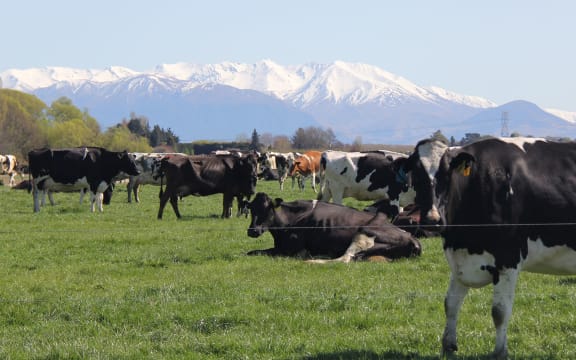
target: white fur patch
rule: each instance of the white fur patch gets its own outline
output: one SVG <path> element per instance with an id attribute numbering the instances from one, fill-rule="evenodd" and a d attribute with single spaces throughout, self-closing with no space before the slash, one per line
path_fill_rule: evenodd
<path id="1" fill-rule="evenodd" d="M 490 254 L 486 252 L 482 254 L 470 254 L 467 249 L 460 249 L 454 250 L 449 248 L 445 250 L 445 255 L 452 272 L 452 276 L 462 284 L 468 287 L 477 288 L 485 286 L 489 284 L 493 281 L 493 276 L 488 271 L 484 270 L 485 266 L 495 266 L 495 258 Z"/>
<path id="2" fill-rule="evenodd" d="M 448 146 L 442 143 L 437 141 L 433 141 L 422 144 L 418 147 L 418 152 L 420 160 L 423 166 L 431 180 L 433 180 L 438 170 L 441 158 L 448 148 Z"/>
<path id="3" fill-rule="evenodd" d="M 540 141 L 547 142 L 547 140 L 543 138 L 539 138 L 519 137 L 503 137 L 498 139 L 506 143 L 512 144 L 516 146 L 521 150 L 525 152 L 524 147 L 522 147 L 526 144 L 532 144 L 536 142 L 536 141 Z"/>
<path id="4" fill-rule="evenodd" d="M 528 239 L 528 253 L 522 264 L 522 270 L 530 272 L 559 275 L 569 275 L 576 274 L 576 251 L 565 245 L 549 247 L 545 246 L 540 238 L 535 241 Z"/>

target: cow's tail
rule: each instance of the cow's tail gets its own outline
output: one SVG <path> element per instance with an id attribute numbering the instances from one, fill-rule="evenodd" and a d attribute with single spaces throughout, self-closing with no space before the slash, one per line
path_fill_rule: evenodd
<path id="1" fill-rule="evenodd" d="M 159 197 L 160 199 L 163 195 L 163 178 L 165 177 L 161 176 L 160 179 L 160 184 Z"/>

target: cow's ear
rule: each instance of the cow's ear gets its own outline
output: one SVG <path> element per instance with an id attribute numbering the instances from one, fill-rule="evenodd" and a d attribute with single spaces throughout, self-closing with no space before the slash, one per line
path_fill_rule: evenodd
<path id="1" fill-rule="evenodd" d="M 450 170 L 456 170 L 460 174 L 466 177 L 470 175 L 472 162 L 476 162 L 474 156 L 466 152 L 461 152 L 455 157 L 450 161 Z"/>
<path id="2" fill-rule="evenodd" d="M 283 200 L 282 198 L 276 198 L 274 201 L 274 207 L 276 208 L 280 206 L 282 204 Z"/>

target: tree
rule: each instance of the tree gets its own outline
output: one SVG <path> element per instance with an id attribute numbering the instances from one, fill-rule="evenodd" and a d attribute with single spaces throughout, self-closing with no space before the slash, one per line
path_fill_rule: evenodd
<path id="1" fill-rule="evenodd" d="M 153 150 L 148 143 L 148 139 L 144 137 L 133 134 L 127 127 L 121 126 L 116 126 L 108 129 L 102 136 L 102 146 L 112 151 L 120 151 L 127 150 L 133 152 L 150 152 Z"/>
<path id="2" fill-rule="evenodd" d="M 291 140 L 293 148 L 298 149 L 329 149 L 335 147 L 339 147 L 341 144 L 336 138 L 332 130 L 330 129 L 324 130 L 318 127 L 312 127 L 312 126 L 305 129 L 301 128 L 297 129 Z"/>
<path id="3" fill-rule="evenodd" d="M 148 138 L 150 134 L 149 122 L 147 118 L 143 116 L 138 117 L 132 113 L 130 119 L 127 124 L 127 128 L 129 129 L 131 133 L 144 137 Z"/>
<path id="4" fill-rule="evenodd" d="M 437 140 L 442 142 L 447 145 L 449 144 L 449 141 L 446 137 L 446 136 L 442 134 L 441 130 L 437 130 L 432 134 L 431 139 Z"/>
<path id="5" fill-rule="evenodd" d="M 362 151 L 362 137 L 360 136 L 356 136 L 350 148 L 350 151 Z"/>
<path id="6" fill-rule="evenodd" d="M 273 138 L 272 147 L 274 149 L 277 151 L 283 152 L 287 152 L 291 150 L 292 149 L 290 139 L 285 135 L 278 135 L 280 136 L 276 136 Z"/>
<path id="7" fill-rule="evenodd" d="M 46 139 L 44 130 L 46 105 L 34 95 L 30 95 L 19 91 L 6 89 L 0 89 L 0 153 L 14 154 L 18 158 L 24 158 L 28 151 L 34 148 L 46 146 Z"/>
<path id="8" fill-rule="evenodd" d="M 91 145 L 92 146 L 98 146 L 100 142 L 100 127 L 96 119 L 89 115 L 87 110 L 82 111 L 73 105 L 71 100 L 65 97 L 61 97 L 52 103 L 47 112 L 48 125 L 46 130 L 47 134 L 48 144 L 51 147 L 67 147 Z"/>
<path id="9" fill-rule="evenodd" d="M 267 148 L 265 149 L 270 149 L 272 146 L 274 142 L 274 136 L 270 133 L 264 133 L 260 135 L 260 141 L 263 147 Z"/>
<path id="10" fill-rule="evenodd" d="M 260 142 L 260 138 L 255 128 L 252 133 L 251 141 L 249 145 L 249 150 L 259 152 L 261 152 L 262 145 Z"/>

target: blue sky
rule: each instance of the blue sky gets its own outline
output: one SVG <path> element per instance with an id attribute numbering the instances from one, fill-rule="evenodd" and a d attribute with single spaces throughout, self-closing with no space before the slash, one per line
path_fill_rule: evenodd
<path id="1" fill-rule="evenodd" d="M 57 66 L 97 69 L 117 65 L 140 71 L 149 70 L 162 63 L 186 62 L 204 64 L 227 62 L 255 63 L 265 58 L 286 66 L 312 62 L 329 63 L 338 60 L 371 64 L 425 86 L 433 85 L 463 94 L 481 96 L 500 104 L 519 99 L 531 101 L 542 107 L 576 112 L 576 2 L 571 0 L 493 0 L 479 1 L 435 0 L 394 1 L 382 0 L 295 0 L 289 1 L 255 0 L 226 1 L 218 0 L 187 1 L 167 0 L 162 1 L 102 0 L 94 2 L 64 0 L 36 1 L 21 0 L 4 2 L 0 16 L 0 72 L 14 68 Z"/>

